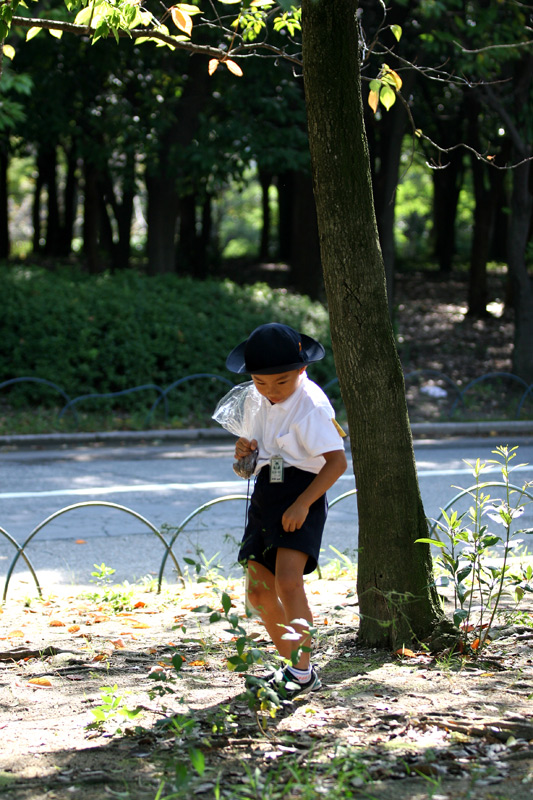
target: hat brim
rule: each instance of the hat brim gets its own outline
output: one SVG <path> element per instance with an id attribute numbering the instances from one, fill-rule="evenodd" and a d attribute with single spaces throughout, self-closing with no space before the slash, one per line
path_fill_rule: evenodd
<path id="1" fill-rule="evenodd" d="M 304 334 L 300 334 L 303 352 L 305 353 L 305 358 L 298 362 L 259 368 L 254 368 L 252 373 L 245 363 L 245 349 L 247 340 L 239 344 L 231 351 L 226 360 L 226 366 L 229 371 L 238 374 L 276 374 L 296 370 L 321 360 L 325 355 L 325 349 L 318 341 Z"/>

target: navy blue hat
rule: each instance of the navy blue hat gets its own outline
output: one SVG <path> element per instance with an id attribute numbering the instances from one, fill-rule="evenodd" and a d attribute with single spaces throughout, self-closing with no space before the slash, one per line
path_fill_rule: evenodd
<path id="1" fill-rule="evenodd" d="M 239 374 L 247 373 L 252 374 L 274 374 L 296 370 L 322 359 L 325 354 L 324 347 L 316 340 L 304 334 L 299 333 L 289 326 L 278 323 L 267 323 L 256 328 L 250 335 L 248 339 L 240 344 L 231 351 L 226 360 L 226 367 L 232 372 Z"/>

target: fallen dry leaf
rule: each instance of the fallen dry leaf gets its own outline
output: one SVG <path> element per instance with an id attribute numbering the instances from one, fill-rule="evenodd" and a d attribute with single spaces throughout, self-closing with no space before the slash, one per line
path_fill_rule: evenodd
<path id="1" fill-rule="evenodd" d="M 48 688 L 52 686 L 51 682 L 48 678 L 44 677 L 36 677 L 38 678 L 33 678 L 28 681 L 28 683 L 42 688 Z"/>
<path id="2" fill-rule="evenodd" d="M 49 622 L 49 626 L 52 627 L 65 627 L 65 623 L 59 620 L 55 619 Z"/>
<path id="3" fill-rule="evenodd" d="M 416 657 L 416 655 L 412 650 L 408 648 L 403 647 L 395 651 L 395 655 L 398 655 L 411 658 Z"/>
<path id="4" fill-rule="evenodd" d="M 80 626 L 78 625 L 72 625 L 67 629 L 69 633 L 75 633 L 79 631 L 80 630 Z"/>
<path id="5" fill-rule="evenodd" d="M 7 638 L 23 638 L 25 634 L 20 630 L 13 630 L 7 634 Z"/>

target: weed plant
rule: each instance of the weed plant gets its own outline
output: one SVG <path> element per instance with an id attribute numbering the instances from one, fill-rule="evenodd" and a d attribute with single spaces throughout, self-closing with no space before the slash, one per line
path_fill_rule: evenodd
<path id="1" fill-rule="evenodd" d="M 475 485 L 461 491 L 454 501 L 467 497 L 471 502 L 468 510 L 460 514 L 454 509 L 443 509 L 440 519 L 434 521 L 432 531 L 438 536 L 416 540 L 439 548 L 441 554 L 435 559 L 453 588 L 453 621 L 462 631 L 462 650 L 480 654 L 489 639 L 497 614 L 502 611 L 503 601 L 511 598 L 516 604 L 528 593 L 533 592 L 533 566 L 523 562 L 517 566 L 509 560 L 525 541 L 519 537 L 533 533 L 531 529 L 513 530 L 514 521 L 523 515 L 526 503 L 532 503 L 531 482 L 517 487 L 511 481 L 512 472 L 523 465 L 511 465 L 517 454 L 518 447 L 499 446 L 492 452 L 497 458 L 482 462 L 478 458 L 475 463 L 466 461 L 475 479 Z M 503 481 L 483 481 L 487 471 L 495 467 L 499 469 Z M 500 497 L 492 497 L 487 490 L 498 489 Z"/>

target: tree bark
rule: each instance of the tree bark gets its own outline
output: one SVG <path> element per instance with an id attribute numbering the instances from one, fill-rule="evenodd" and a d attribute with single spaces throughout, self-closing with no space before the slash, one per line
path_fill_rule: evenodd
<path id="1" fill-rule="evenodd" d="M 175 258 L 177 219 L 179 206 L 179 202 L 174 175 L 146 175 L 147 203 L 147 217 L 148 239 L 147 243 L 148 271 L 150 275 L 162 274 L 175 271 Z"/>
<path id="2" fill-rule="evenodd" d="M 10 252 L 9 225 L 7 175 L 9 161 L 8 150 L 8 140 L 7 138 L 0 142 L 0 258 L 8 259 Z"/>
<path id="3" fill-rule="evenodd" d="M 389 111 L 385 113 L 380 121 L 376 122 L 364 103 L 366 114 L 366 129 L 370 147 L 371 167 L 376 218 L 385 270 L 390 314 L 392 313 L 394 302 L 395 251 L 395 205 L 399 171 L 403 145 L 403 138 L 407 125 L 408 118 L 404 105 L 398 100 Z M 416 75 L 413 69 L 406 77 L 401 92 L 408 98 L 414 85 Z"/>
<path id="4" fill-rule="evenodd" d="M 513 188 L 511 200 L 511 211 L 509 224 L 508 251 L 508 262 L 515 314 L 515 324 L 513 357 L 512 361 L 513 373 L 521 377 L 528 383 L 533 383 L 533 283 L 528 271 L 525 254 L 533 208 L 533 196 L 530 186 L 531 162 L 527 162 L 513 170 Z"/>
<path id="5" fill-rule="evenodd" d="M 270 171 L 259 168 L 258 173 L 258 177 L 261 188 L 262 222 L 260 243 L 259 252 L 259 259 L 263 261 L 268 261 L 270 254 L 271 214 L 269 192 L 274 177 Z"/>
<path id="6" fill-rule="evenodd" d="M 317 222 L 316 206 L 313 191 L 312 175 L 302 172 L 298 172 L 293 175 L 291 250 L 290 260 L 291 268 L 291 280 L 296 290 L 315 299 L 322 299 L 324 290 Z"/>
<path id="7" fill-rule="evenodd" d="M 84 208 L 83 231 L 83 246 L 87 269 L 92 275 L 103 271 L 103 267 L 99 245 L 100 221 L 101 210 L 100 205 L 100 195 L 98 187 L 98 177 L 96 168 L 85 160 L 84 165 Z"/>
<path id="8" fill-rule="evenodd" d="M 388 310 L 384 267 L 378 240 L 362 106 L 355 2 L 351 0 L 302 0 L 303 59 L 309 135 L 323 269 L 329 308 L 332 341 L 339 381 L 348 416 L 354 470 L 358 492 L 359 534 L 358 594 L 361 618 L 360 641 L 367 646 L 392 646 L 427 636 L 441 615 L 432 575 L 432 562 L 428 546 L 414 543 L 417 538 L 427 536 L 427 524 L 419 490 L 401 366 L 396 349 Z"/>
<path id="9" fill-rule="evenodd" d="M 433 212 L 434 252 L 441 273 L 448 274 L 452 273 L 453 259 L 455 252 L 455 227 L 458 201 L 463 178 L 463 156 L 461 150 L 454 150 L 449 155 L 449 162 L 446 168 L 434 170 L 432 174 L 433 178 Z"/>

